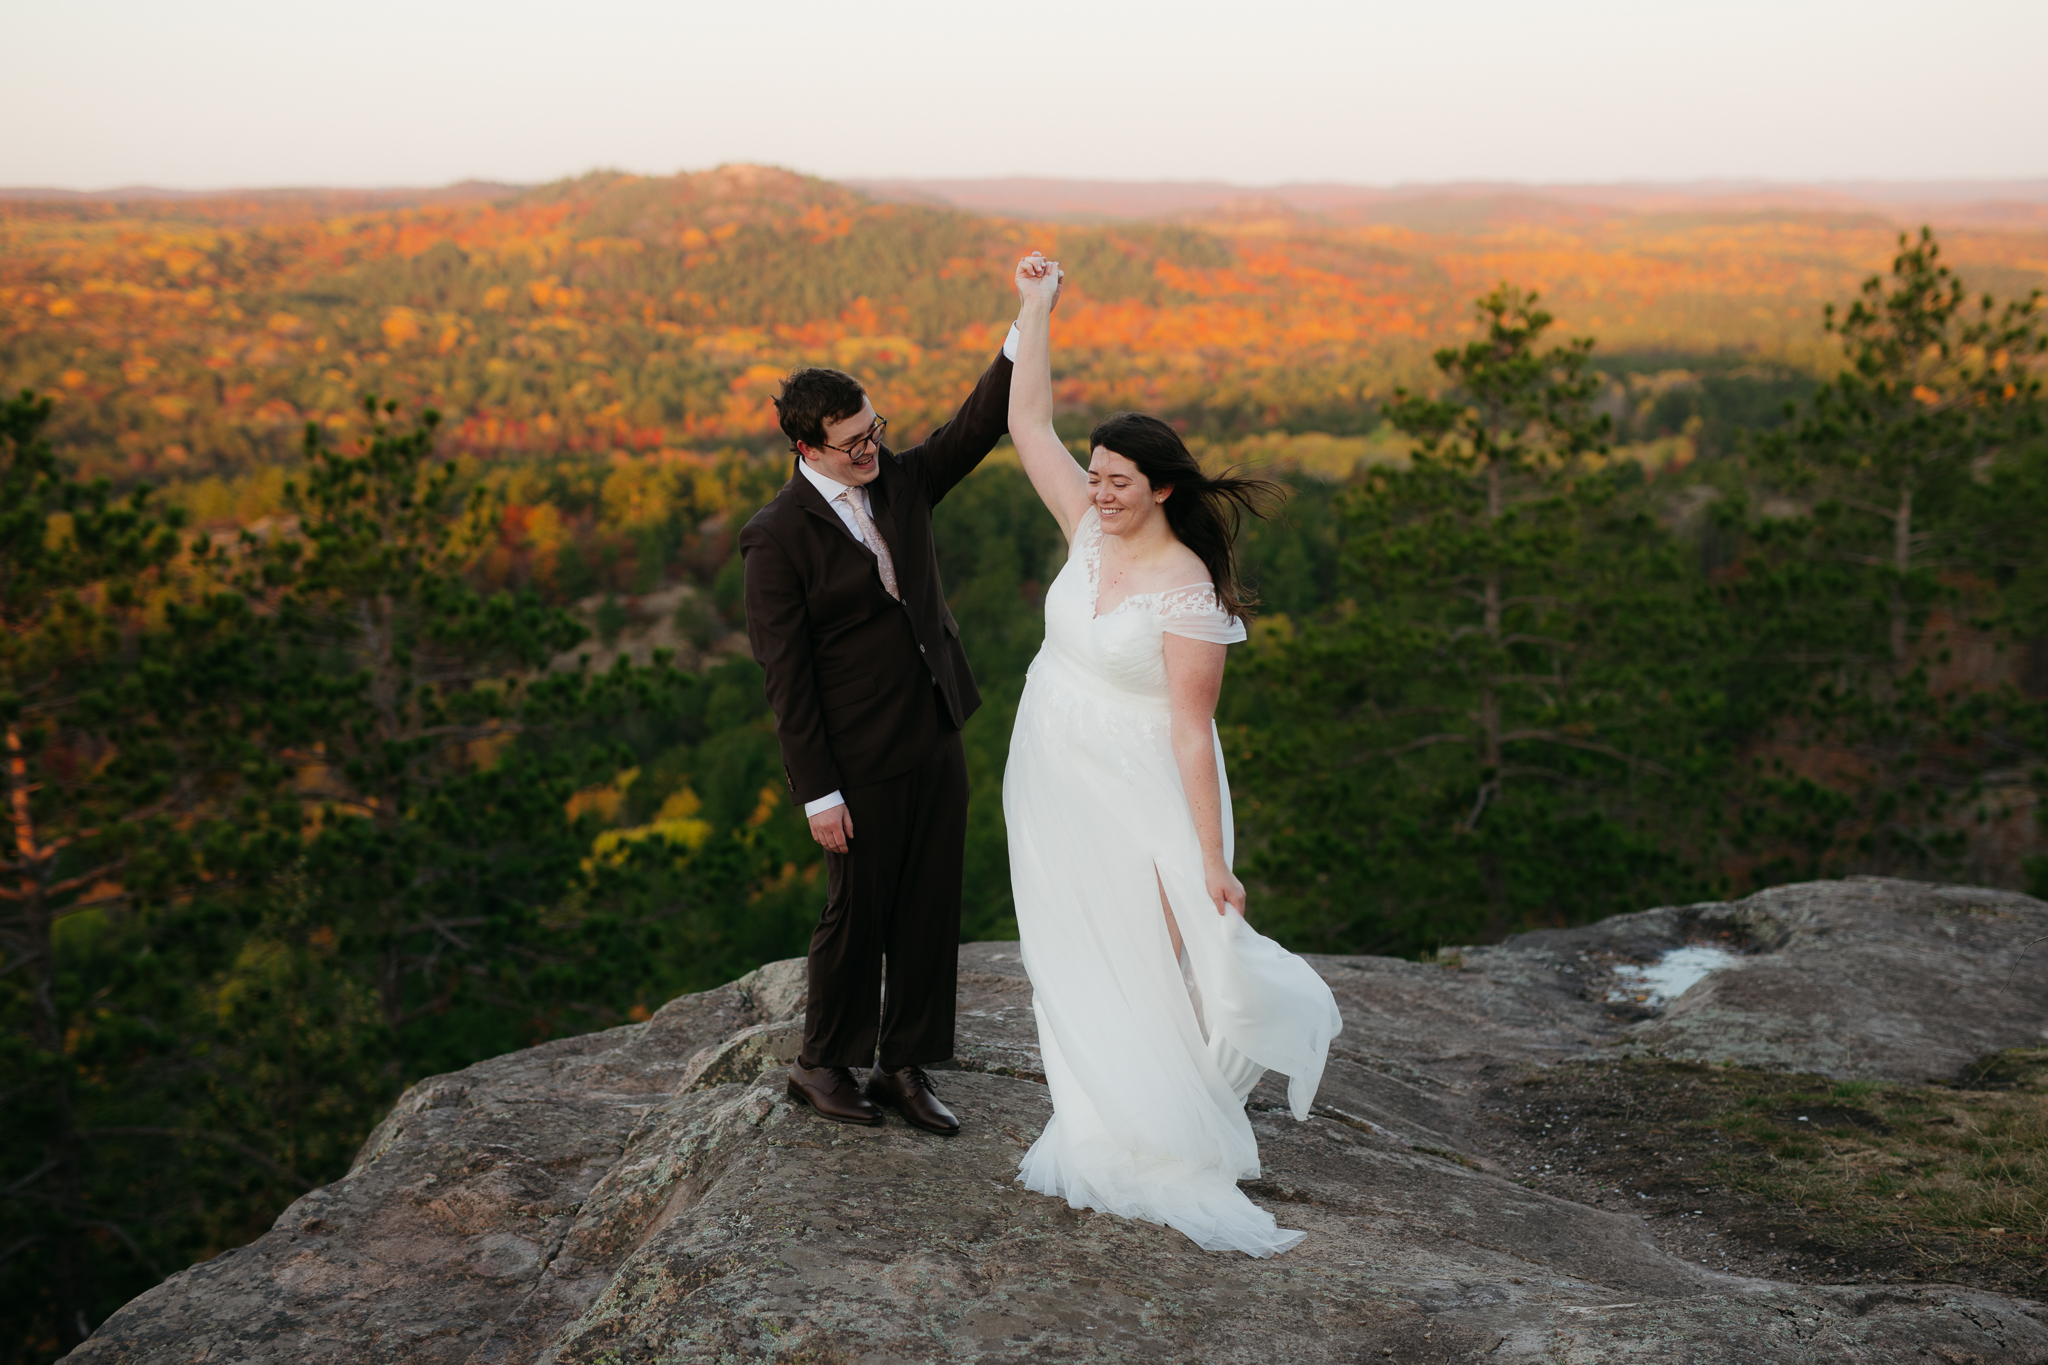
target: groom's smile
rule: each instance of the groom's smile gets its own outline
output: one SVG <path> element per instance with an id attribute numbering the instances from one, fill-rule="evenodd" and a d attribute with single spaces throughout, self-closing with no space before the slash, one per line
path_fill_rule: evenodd
<path id="1" fill-rule="evenodd" d="M 887 420 L 876 415 L 870 401 L 864 397 L 859 411 L 823 423 L 824 443 L 820 446 L 799 443 L 799 451 L 820 475 L 846 486 L 861 486 L 872 482 L 879 472 L 878 457 Z"/>

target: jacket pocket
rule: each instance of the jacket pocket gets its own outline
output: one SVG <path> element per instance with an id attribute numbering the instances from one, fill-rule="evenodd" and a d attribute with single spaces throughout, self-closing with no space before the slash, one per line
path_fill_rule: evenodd
<path id="1" fill-rule="evenodd" d="M 871 674 L 858 677 L 842 680 L 820 690 L 820 703 L 822 710 L 829 712 L 840 709 L 871 696 L 876 688 Z"/>

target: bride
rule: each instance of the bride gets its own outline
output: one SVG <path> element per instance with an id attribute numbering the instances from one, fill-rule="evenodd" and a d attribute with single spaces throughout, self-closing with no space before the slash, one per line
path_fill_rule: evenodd
<path id="1" fill-rule="evenodd" d="M 1016 911 L 1054 1116 L 1022 1161 L 1019 1179 L 1030 1189 L 1088 1208 L 1173 1226 L 1205 1248 L 1273 1256 L 1303 1239 L 1246 1198 L 1235 1181 L 1259 1175 L 1258 1151 L 1243 1102 L 1266 1068 L 1286 1073 L 1293 1116 L 1305 1120 L 1340 1020 L 1330 989 L 1306 963 L 1246 925 L 1244 888 L 1231 871 L 1233 818 L 1213 716 L 1229 645 L 1247 638 L 1242 619 L 1252 603 L 1236 578 L 1232 540 L 1242 510 L 1254 510 L 1272 486 L 1241 478 L 1207 478 L 1172 428 L 1152 417 L 1119 413 L 1094 429 L 1088 471 L 1079 469 L 1053 430 L 1048 321 L 1062 272 L 1035 253 L 1016 272 L 1024 303 L 1010 399 L 1010 429 L 1027 475 L 1069 541 L 1069 558 L 1045 596 L 1045 644 L 1031 666 L 1018 710 L 1003 791 Z"/>

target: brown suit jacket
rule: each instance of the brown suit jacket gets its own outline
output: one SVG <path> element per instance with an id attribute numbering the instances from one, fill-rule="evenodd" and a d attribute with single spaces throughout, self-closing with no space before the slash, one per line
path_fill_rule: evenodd
<path id="1" fill-rule="evenodd" d="M 868 486 L 873 519 L 890 548 L 902 601 L 892 599 L 882 585 L 875 555 L 856 539 L 809 481 L 795 474 L 740 533 L 747 627 L 755 656 L 766 672 L 766 688 L 790 785 L 798 803 L 908 773 L 930 758 L 946 723 L 958 730 L 981 702 L 940 582 L 931 529 L 931 508 L 982 460 L 1007 430 L 1011 361 L 998 355 L 952 420 L 900 455 L 884 449 L 877 477 Z"/>

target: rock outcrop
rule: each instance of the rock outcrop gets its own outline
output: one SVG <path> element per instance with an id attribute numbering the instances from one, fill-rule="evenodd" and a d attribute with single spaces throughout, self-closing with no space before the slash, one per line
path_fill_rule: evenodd
<path id="1" fill-rule="evenodd" d="M 1465 951 L 1439 966 L 1372 957 L 1314 958 L 1346 1016 L 1312 1120 L 1295 1124 L 1271 1079 L 1251 1099 L 1266 1171 L 1248 1190 L 1309 1239 L 1271 1262 L 1201 1251 L 1169 1229 L 1071 1210 L 1012 1184 L 1016 1161 L 1050 1114 L 1016 945 L 974 944 L 961 949 L 958 1069 L 939 1079 L 965 1130 L 951 1141 L 904 1127 L 841 1129 L 791 1105 L 781 1086 L 802 1008 L 802 963 L 776 963 L 717 990 L 675 999 L 649 1022 L 540 1046 L 415 1085 L 369 1138 L 348 1176 L 296 1202 L 261 1240 L 179 1274 L 122 1309 L 69 1359 L 79 1362 L 854 1362 L 971 1360 L 1659 1362 L 2048 1361 L 2048 1323 L 2039 1304 L 1948 1286 L 1801 1285 L 1731 1276 L 1663 1252 L 1642 1218 L 1551 1197 L 1512 1181 L 1487 1152 L 1471 1104 L 1485 1086 L 1559 1061 L 1643 1051 L 1865 1078 L 1951 1077 L 1985 1052 L 2039 1042 L 2048 1019 L 2048 942 L 2048 905 L 2013 894 L 1869 879 L 1778 888 L 1736 903 L 1664 909 Z M 1736 946 L 1743 956 L 1660 1010 L 1612 1001 L 1620 967 L 1697 940 Z"/>

